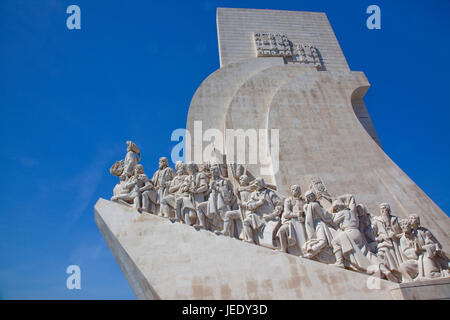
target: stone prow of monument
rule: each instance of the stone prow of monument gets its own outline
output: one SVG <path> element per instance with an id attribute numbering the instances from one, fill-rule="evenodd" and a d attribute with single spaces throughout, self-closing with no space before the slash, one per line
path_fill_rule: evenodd
<path id="1" fill-rule="evenodd" d="M 320 177 L 332 195 L 351 194 L 374 215 L 379 215 L 379 203 L 389 202 L 393 214 L 401 218 L 417 213 L 422 223 L 441 241 L 443 251 L 450 252 L 450 219 L 384 152 L 363 99 L 370 85 L 363 72 L 351 71 L 325 14 L 316 12 L 246 9 L 217 8 L 217 16 L 220 68 L 205 79 L 193 96 L 189 109 L 186 127 L 192 134 L 200 122 L 202 130 L 217 129 L 225 133 L 227 129 L 260 129 L 268 134 L 278 129 L 279 137 L 279 158 L 275 159 L 269 151 L 261 155 L 258 164 L 247 164 L 247 169 L 255 176 L 261 176 L 283 196 L 288 196 L 290 186 L 296 184 L 307 190 L 313 178 Z M 100 198 L 95 206 L 95 221 L 135 294 L 140 299 L 450 299 L 450 278 L 401 284 L 259 246 L 180 223 L 151 214 L 141 214 L 134 208 Z M 186 145 L 186 152 L 195 163 L 196 156 L 193 138 L 192 143 Z M 236 163 L 226 153 L 221 152 L 229 165 Z M 265 148 L 270 151 L 272 147 L 267 139 Z"/>
<path id="2" fill-rule="evenodd" d="M 141 215 L 133 208 L 114 202 L 103 199 L 99 199 L 95 206 L 95 221 L 126 278 L 138 299 L 221 299 L 225 300 L 248 299 L 274 299 L 279 300 L 310 299 L 450 299 L 450 279 L 440 279 L 415 283 L 399 284 L 281 252 L 241 241 L 235 238 L 220 236 L 205 230 L 197 230 L 185 224 L 174 223 L 167 219 L 154 215 Z"/>

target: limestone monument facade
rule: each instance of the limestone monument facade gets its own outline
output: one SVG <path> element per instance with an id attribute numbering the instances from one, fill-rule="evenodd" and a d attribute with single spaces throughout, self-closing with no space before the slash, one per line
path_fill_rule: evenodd
<path id="1" fill-rule="evenodd" d="M 450 298 L 450 262 L 448 258 L 450 219 L 384 152 L 363 100 L 369 84 L 363 73 L 350 70 L 325 14 L 312 12 L 219 8 L 216 13 L 221 68 L 208 77 L 196 91 L 189 108 L 186 130 L 193 132 L 201 125 L 203 131 L 213 129 L 222 133 L 223 143 L 216 141 L 215 156 L 197 161 L 206 144 L 195 139 L 186 142 L 187 163 L 178 161 L 172 170 L 166 157 L 159 158 L 159 169 L 149 178 L 144 171 L 138 146 L 131 141 L 127 142 L 124 160 L 117 161 L 109 171 L 119 178 L 110 200 L 100 199 L 95 206 L 95 220 L 137 297 L 141 299 L 435 299 Z M 266 135 L 257 163 L 240 163 L 228 149 L 219 147 L 227 144 L 227 132 L 256 129 Z M 250 141 L 237 149 L 245 155 L 244 159 L 252 157 Z M 277 131 L 278 145 L 268 138 Z"/>

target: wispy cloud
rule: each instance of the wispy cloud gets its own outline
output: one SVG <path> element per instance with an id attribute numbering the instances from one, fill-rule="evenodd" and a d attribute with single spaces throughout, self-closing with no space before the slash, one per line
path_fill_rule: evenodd
<path id="1" fill-rule="evenodd" d="M 93 261 L 97 260 L 102 253 L 103 249 L 105 246 L 103 239 L 90 243 L 84 243 L 80 244 L 74 249 L 69 258 L 69 263 L 79 265 L 81 266 L 85 263 L 89 261 Z"/>
<path id="2" fill-rule="evenodd" d="M 75 223 L 86 210 L 90 206 L 92 205 L 93 198 L 100 184 L 103 177 L 108 173 L 108 169 L 112 163 L 115 155 L 117 155 L 120 150 L 118 145 L 116 148 L 102 149 L 98 151 L 94 159 L 85 170 L 75 175 L 67 181 L 66 185 L 73 191 L 73 203 L 67 207 L 70 208 L 67 213 L 67 222 L 71 224 Z"/>

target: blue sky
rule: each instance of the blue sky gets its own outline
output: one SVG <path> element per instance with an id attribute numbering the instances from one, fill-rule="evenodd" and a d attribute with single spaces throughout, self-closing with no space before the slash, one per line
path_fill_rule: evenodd
<path id="1" fill-rule="evenodd" d="M 372 85 L 366 96 L 365 101 L 385 151 L 446 213 L 450 212 L 450 201 L 447 190 L 450 183 L 450 154 L 448 124 L 450 116 L 449 90 L 450 2 L 444 0 L 412 1 L 302 1 L 132 1 L 43 0 L 37 1 L 1 0 L 0 5 L 0 122 L 1 148 L 0 165 L 4 170 L 1 184 L 0 237 L 0 299 L 135 299 L 132 292 L 94 222 L 93 207 L 99 197 L 110 198 L 116 179 L 107 172 L 111 164 L 124 156 L 125 141 L 132 139 L 140 147 L 146 172 L 156 171 L 158 156 L 168 155 L 176 143 L 169 140 L 175 128 L 184 128 L 190 100 L 203 79 L 219 67 L 216 28 L 216 6 L 326 12 L 351 69 L 364 72 Z M 72 264 L 81 265 L 82 290 L 67 290 L 65 269 Z M 81 30 L 67 30 L 66 25 L 66 7 L 75 3 L 81 7 Z M 381 30 L 367 30 L 365 9 L 373 3 L 381 7 Z"/>

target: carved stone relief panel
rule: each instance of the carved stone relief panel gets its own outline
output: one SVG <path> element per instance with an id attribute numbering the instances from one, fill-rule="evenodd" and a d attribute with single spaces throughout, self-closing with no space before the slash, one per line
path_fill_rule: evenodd
<path id="1" fill-rule="evenodd" d="M 294 44 L 288 38 L 286 34 L 264 33 L 254 32 L 254 38 L 257 57 L 284 57 L 286 63 L 292 63 L 313 64 L 317 70 L 325 70 L 321 60 L 319 51 L 314 45 L 298 43 Z"/>
<path id="2" fill-rule="evenodd" d="M 289 40 L 285 34 L 261 33 L 254 33 L 254 38 L 256 47 L 257 57 L 292 57 L 292 52 Z"/>

